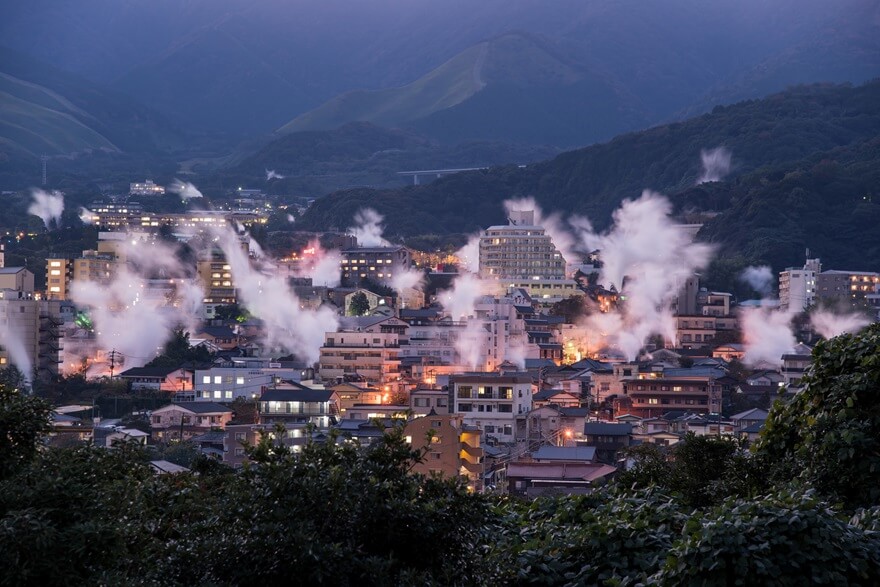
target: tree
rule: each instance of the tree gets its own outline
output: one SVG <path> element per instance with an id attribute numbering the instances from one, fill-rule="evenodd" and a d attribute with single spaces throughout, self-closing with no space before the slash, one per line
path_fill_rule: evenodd
<path id="1" fill-rule="evenodd" d="M 50 407 L 47 402 L 41 398 L 25 395 L 22 391 L 0 384 L 0 479 L 5 479 L 35 457 L 44 437 L 50 431 L 49 420 Z"/>
<path id="2" fill-rule="evenodd" d="M 369 312 L 370 306 L 366 293 L 358 291 L 352 297 L 349 306 L 349 314 L 355 316 L 364 316 Z"/>
<path id="3" fill-rule="evenodd" d="M 589 313 L 588 309 L 583 296 L 578 295 L 566 298 L 557 302 L 552 305 L 549 311 L 550 315 L 560 316 L 564 318 L 566 323 L 573 324 Z"/>
<path id="4" fill-rule="evenodd" d="M 211 362 L 213 355 L 205 347 L 191 347 L 189 339 L 189 333 L 181 329 L 176 329 L 173 333 L 171 338 L 165 343 L 162 354 L 156 357 L 146 364 L 147 367 L 155 367 L 176 368 L 187 362 Z"/>
<path id="5" fill-rule="evenodd" d="M 852 507 L 877 505 L 880 501 L 880 371 L 880 325 L 874 324 L 857 335 L 846 334 L 820 343 L 814 348 L 812 366 L 802 381 L 804 388 L 787 404 L 777 403 L 771 411 L 756 450 L 774 465 L 779 478 L 796 477 L 818 489 L 822 494 L 842 501 Z"/>

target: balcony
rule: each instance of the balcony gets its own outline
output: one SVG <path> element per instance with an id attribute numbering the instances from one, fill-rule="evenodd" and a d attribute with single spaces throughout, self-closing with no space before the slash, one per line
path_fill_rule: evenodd
<path id="1" fill-rule="evenodd" d="M 479 464 L 471 463 L 463 459 L 460 464 L 461 468 L 465 470 L 470 474 L 477 475 L 481 475 L 484 469 L 483 464 Z"/>

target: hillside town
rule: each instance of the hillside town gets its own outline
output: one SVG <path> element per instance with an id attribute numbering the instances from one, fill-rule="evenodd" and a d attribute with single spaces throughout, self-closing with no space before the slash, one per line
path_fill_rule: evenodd
<path id="1" fill-rule="evenodd" d="M 238 469 L 247 463 L 245 446 L 258 443 L 261 436 L 283 430 L 283 443 L 297 451 L 308 442 L 376 441 L 391 424 L 403 424 L 408 441 L 426 452 L 414 472 L 460 478 L 471 491 L 529 496 L 588 493 L 628 467 L 626 448 L 651 444 L 665 450 L 689 435 L 756 440 L 773 404 L 796 395 L 818 339 L 857 330 L 879 318 L 880 274 L 851 268 L 828 268 L 809 256 L 775 276 L 766 268 L 748 268 L 741 277 L 755 290 L 754 299 L 737 299 L 732 293 L 706 289 L 699 278 L 711 254 L 692 238 L 701 227 L 664 216 L 648 229 L 659 241 L 644 251 L 624 250 L 635 242 L 616 239 L 615 230 L 579 235 L 589 246 L 575 246 L 555 216 L 545 216 L 532 201 L 513 201 L 499 224 L 486 228 L 458 252 L 421 251 L 384 240 L 380 215 L 364 209 L 356 226 L 345 232 L 309 235 L 309 244 L 275 259 L 264 253 L 249 231 L 266 223 L 271 205 L 259 190 L 240 190 L 233 210 L 151 213 L 149 201 L 164 189 L 149 181 L 131 184 L 130 194 L 95 202 L 81 217 L 98 229 L 97 243 L 77 256 L 58 254 L 46 259 L 46 289 L 37 289 L 32 271 L 0 264 L 0 312 L 4 337 L 0 365 L 17 367 L 24 386 L 76 378 L 112 387 L 113 401 L 57 405 L 53 414 L 53 443 L 91 442 L 112 450 L 121 440 L 164 449 L 179 444 Z M 176 337 L 192 356 L 175 358 L 162 351 Z M 163 474 L 186 469 L 159 457 L 153 464 Z M 659 199 L 645 195 L 631 207 L 655 205 Z"/>

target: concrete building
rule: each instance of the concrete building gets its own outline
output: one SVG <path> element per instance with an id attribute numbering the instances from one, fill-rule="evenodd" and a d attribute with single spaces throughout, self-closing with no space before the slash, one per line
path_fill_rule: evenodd
<path id="1" fill-rule="evenodd" d="M 814 302 L 817 289 L 817 282 L 818 276 L 821 272 L 821 259 L 815 259 L 807 259 L 805 265 L 801 268 L 790 267 L 779 273 L 779 293 L 780 309 L 784 311 L 790 308 L 799 311 L 809 308 Z"/>
<path id="2" fill-rule="evenodd" d="M 828 270 L 818 273 L 816 298 L 824 303 L 855 309 L 866 308 L 870 306 L 870 296 L 876 293 L 877 288 L 880 283 L 880 273 L 873 272 Z"/>
<path id="3" fill-rule="evenodd" d="M 449 478 L 459 478 L 465 481 L 469 490 L 479 492 L 483 491 L 483 452 L 480 441 L 481 432 L 478 428 L 465 425 L 461 416 L 451 415 L 442 415 L 431 412 L 424 416 L 413 419 L 407 423 L 404 432 L 406 439 L 414 449 L 424 451 L 424 460 L 413 465 L 411 472 L 426 475 L 437 475 Z"/>
<path id="4" fill-rule="evenodd" d="M 258 400 L 260 423 L 265 425 L 284 424 L 290 436 L 294 437 L 302 433 L 308 425 L 313 425 L 320 430 L 328 430 L 331 423 L 331 417 L 335 421 L 338 415 L 337 406 L 333 392 L 327 389 L 316 389 L 294 383 L 287 383 L 265 391 Z"/>
<path id="5" fill-rule="evenodd" d="M 205 293 L 204 301 L 205 305 L 230 305 L 236 303 L 237 299 L 236 290 L 229 263 L 221 249 L 216 247 L 201 253 L 197 265 L 197 271 L 199 279 Z M 243 242 L 242 247 L 248 248 L 247 244 Z"/>
<path id="6" fill-rule="evenodd" d="M 11 290 L 28 294 L 34 294 L 34 277 L 33 273 L 23 267 L 2 267 L 0 270 L 0 290 Z"/>
<path id="7" fill-rule="evenodd" d="M 29 377 L 33 375 L 42 379 L 50 379 L 58 375 L 63 348 L 61 342 L 61 327 L 63 323 L 61 302 L 54 300 L 35 300 L 29 292 L 6 289 L 0 289 L 0 367 L 14 364 Z M 26 288 L 28 283 L 24 279 Z"/>
<path id="8" fill-rule="evenodd" d="M 449 413 L 449 396 L 448 391 L 437 388 L 418 388 L 410 391 L 410 410 L 417 416 L 421 416 L 433 412 L 437 414 L 445 414 Z"/>
<path id="9" fill-rule="evenodd" d="M 482 279 L 496 283 L 498 291 L 504 291 L 511 287 L 525 288 L 536 300 L 551 303 L 579 293 L 576 282 L 566 278 L 566 261 L 542 226 L 535 226 L 534 211 L 511 211 L 508 225 L 499 225 L 490 227 L 481 233 L 479 245 L 479 274 Z"/>
<path id="10" fill-rule="evenodd" d="M 516 441 L 517 420 L 523 420 L 532 408 L 532 379 L 529 375 L 519 374 L 477 373 L 453 376 L 449 388 L 450 397 L 449 402 L 452 407 L 451 413 L 461 416 L 465 424 L 476 426 L 482 430 L 487 442 L 511 443 Z"/>
<path id="11" fill-rule="evenodd" d="M 194 378 L 195 401 L 219 401 L 230 402 L 240 398 L 251 400 L 258 398 L 274 383 L 274 377 L 270 372 L 258 367 L 250 366 L 245 362 L 229 362 L 216 364 L 204 369 L 195 369 Z"/>
<path id="12" fill-rule="evenodd" d="M 410 251 L 404 246 L 390 246 L 388 247 L 360 247 L 341 250 L 341 282 L 343 286 L 355 287 L 359 285 L 364 278 L 385 285 L 390 285 L 394 277 L 413 267 Z"/>
<path id="13" fill-rule="evenodd" d="M 364 318 L 350 317 L 341 321 L 339 332 L 329 332 L 325 334 L 325 341 L 320 351 L 319 368 L 320 377 L 325 381 L 362 380 L 370 384 L 383 386 L 397 379 L 400 373 L 400 346 L 406 343 L 408 324 L 396 318 L 390 317 L 370 317 Z"/>

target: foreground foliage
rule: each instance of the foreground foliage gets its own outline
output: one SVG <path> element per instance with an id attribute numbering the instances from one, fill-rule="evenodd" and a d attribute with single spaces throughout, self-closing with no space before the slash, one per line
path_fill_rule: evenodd
<path id="1" fill-rule="evenodd" d="M 0 585 L 84 584 L 129 585 L 263 585 L 267 584 L 384 585 L 873 585 L 880 584 L 880 508 L 877 491 L 877 402 L 880 325 L 857 336 L 840 337 L 818 347 L 805 390 L 790 404 L 773 408 L 767 433 L 754 451 L 724 439 L 688 437 L 668 453 L 645 448 L 630 455 L 638 464 L 611 486 L 589 495 L 521 501 L 469 494 L 459 482 L 409 474 L 412 466 L 423 455 L 406 444 L 401 427 L 387 429 L 381 441 L 366 448 L 334 438 L 304 445 L 298 454 L 277 443 L 278 430 L 247 449 L 252 464 L 238 473 L 206 457 L 195 458 L 192 474 L 155 476 L 141 447 L 123 444 L 111 450 L 88 447 L 52 449 L 40 445 L 48 409 L 43 401 L 0 386 L 0 566 Z"/>

